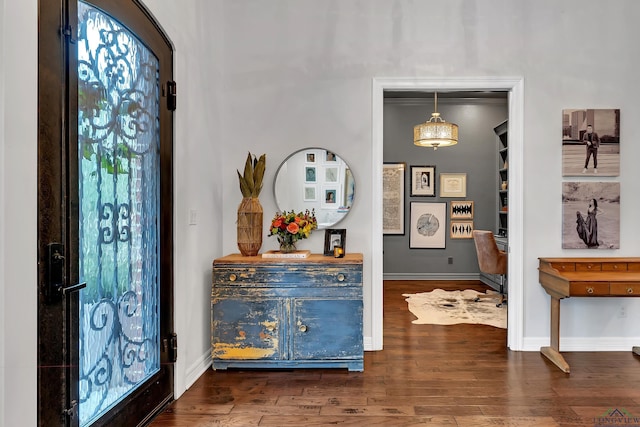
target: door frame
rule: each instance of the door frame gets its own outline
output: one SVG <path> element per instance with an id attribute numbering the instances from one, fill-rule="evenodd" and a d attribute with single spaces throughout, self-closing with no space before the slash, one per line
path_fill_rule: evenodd
<path id="1" fill-rule="evenodd" d="M 62 0 L 58 2 L 41 2 L 38 6 L 39 17 L 38 40 L 38 213 L 38 285 L 39 295 L 38 314 L 38 376 L 37 393 L 38 421 L 43 424 L 59 418 L 76 424 L 78 416 L 66 417 L 61 415 L 77 395 L 77 378 L 71 378 L 75 388 L 68 396 L 65 388 L 59 383 L 61 375 L 76 371 L 77 366 L 71 366 L 62 356 L 47 350 L 46 339 L 53 336 L 65 345 L 67 354 L 78 352 L 77 325 L 71 327 L 74 338 L 64 343 L 64 335 L 57 327 L 68 314 L 59 305 L 43 308 L 43 284 L 46 273 L 46 244 L 51 241 L 65 243 L 65 286 L 77 282 L 78 227 L 77 222 L 77 145 L 77 57 L 72 52 L 77 34 L 77 0 Z M 166 33 L 146 7 L 138 0 L 86 0 L 92 6 L 111 12 L 120 23 L 134 33 L 156 56 L 160 62 L 159 84 L 160 88 L 160 197 L 159 209 L 161 225 L 158 232 L 160 252 L 159 264 L 161 288 L 159 306 L 163 307 L 160 316 L 160 370 L 145 381 L 93 425 L 108 425 L 116 419 L 118 423 L 144 423 L 174 398 L 174 350 L 170 343 L 174 327 L 174 271 L 173 244 L 174 240 L 173 123 L 174 98 L 170 96 L 167 81 L 173 81 L 173 46 Z M 61 34 L 61 28 L 65 28 L 64 35 L 55 39 L 52 35 Z M 53 325 L 43 326 L 52 319 L 56 321 Z M 135 399 L 136 405 L 126 404 Z M 61 397 L 67 401 L 58 403 Z M 73 304 L 78 303 L 75 295 Z"/>
<path id="2" fill-rule="evenodd" d="M 386 91 L 504 91 L 508 91 L 509 147 L 509 162 L 508 179 L 510 190 L 508 220 L 509 226 L 508 259 L 510 283 L 509 296 L 507 347 L 512 350 L 523 350 L 523 342 L 524 294 L 523 290 L 524 264 L 523 240 L 524 228 L 523 222 L 524 212 L 523 206 L 524 146 L 524 77 L 459 77 L 407 78 L 373 78 L 372 85 L 372 224 L 371 297 L 371 342 L 365 347 L 372 350 L 382 350 L 383 346 L 383 172 L 383 127 L 384 93 Z"/>

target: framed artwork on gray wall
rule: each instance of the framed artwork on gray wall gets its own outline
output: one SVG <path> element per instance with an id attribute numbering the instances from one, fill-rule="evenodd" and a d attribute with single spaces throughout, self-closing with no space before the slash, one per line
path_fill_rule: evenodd
<path id="1" fill-rule="evenodd" d="M 473 219 L 474 215 L 474 201 L 450 201 L 450 220 L 469 219 Z"/>
<path id="2" fill-rule="evenodd" d="M 446 244 L 446 203 L 437 203 L 411 202 L 410 241 L 410 248 L 445 248 Z"/>
<path id="3" fill-rule="evenodd" d="M 467 173 L 440 173 L 440 197 L 466 197 L 466 187 Z"/>
<path id="4" fill-rule="evenodd" d="M 428 196 L 435 197 L 435 182 L 436 178 L 435 173 L 435 166 L 415 166 L 411 165 L 411 189 L 410 196 Z"/>
<path id="5" fill-rule="evenodd" d="M 563 109 L 562 114 L 562 176 L 620 176 L 620 109 Z"/>
<path id="6" fill-rule="evenodd" d="M 474 228 L 473 221 L 451 221 L 450 226 L 450 238 L 455 239 L 469 239 L 473 238 L 472 232 Z"/>
<path id="7" fill-rule="evenodd" d="M 405 187 L 405 175 L 406 163 L 385 163 L 383 166 L 383 234 L 396 235 L 405 235 L 404 191 Z"/>

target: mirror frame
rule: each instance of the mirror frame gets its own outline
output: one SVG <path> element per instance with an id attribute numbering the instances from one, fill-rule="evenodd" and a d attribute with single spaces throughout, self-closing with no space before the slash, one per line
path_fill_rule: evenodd
<path id="1" fill-rule="evenodd" d="M 318 224 L 318 230 L 331 229 L 344 220 L 353 208 L 356 197 L 356 182 L 355 175 L 351 166 L 347 163 L 345 159 L 334 151 L 323 147 L 304 147 L 289 154 L 279 165 L 274 175 L 272 187 L 272 191 L 275 203 L 279 212 L 282 212 L 276 189 L 276 183 L 282 167 L 294 156 L 309 150 L 321 150 L 332 153 L 339 159 L 342 161 L 346 169 L 349 169 L 354 183 L 353 199 L 349 208 L 338 220 L 330 224 L 324 224 L 322 225 Z M 343 178 L 340 185 L 344 187 L 345 183 Z M 320 195 L 317 195 L 319 201 L 321 199 Z M 316 210 L 316 218 L 318 215 L 317 208 Z M 322 160 L 316 159 L 316 163 Z M 317 167 L 316 169 L 316 178 L 317 176 Z"/>

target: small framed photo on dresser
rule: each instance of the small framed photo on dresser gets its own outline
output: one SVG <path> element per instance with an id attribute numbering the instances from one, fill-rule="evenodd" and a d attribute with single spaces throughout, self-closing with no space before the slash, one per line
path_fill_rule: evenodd
<path id="1" fill-rule="evenodd" d="M 342 253 L 345 254 L 346 240 L 346 229 L 325 229 L 324 255 L 329 255 L 333 256 L 335 247 L 338 246 L 342 248 Z"/>

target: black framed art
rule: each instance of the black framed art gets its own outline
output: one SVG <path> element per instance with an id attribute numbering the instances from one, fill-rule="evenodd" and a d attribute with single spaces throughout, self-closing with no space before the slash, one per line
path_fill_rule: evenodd
<path id="1" fill-rule="evenodd" d="M 335 247 L 338 246 L 342 248 L 342 253 L 345 254 L 346 240 L 346 229 L 325 229 L 324 255 L 329 255 L 333 256 Z"/>
<path id="2" fill-rule="evenodd" d="M 435 185 L 436 183 L 435 166 L 411 166 L 411 189 L 410 196 L 426 196 L 435 197 Z"/>

